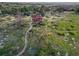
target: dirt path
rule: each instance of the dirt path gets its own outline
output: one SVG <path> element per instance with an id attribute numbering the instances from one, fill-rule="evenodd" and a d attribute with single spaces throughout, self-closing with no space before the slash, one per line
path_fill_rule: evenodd
<path id="1" fill-rule="evenodd" d="M 20 50 L 22 51 L 17 54 L 17 56 L 19 56 L 23 54 L 27 47 L 27 41 L 28 43 L 27 39 L 29 31 L 32 29 L 32 21 L 28 24 L 30 25 L 28 30 L 27 30 L 25 34 L 25 38 L 24 41 L 25 39 L 25 44 L 22 50 Z"/>
<path id="2" fill-rule="evenodd" d="M 29 22 L 30 25 L 28 30 L 26 32 L 25 37 L 24 41 L 25 39 L 25 44 L 22 50 L 20 50 L 22 51 L 18 53 L 17 56 L 19 56 L 23 54 L 27 47 L 27 41 L 28 43 L 27 39 L 29 31 L 31 30 L 33 26 L 32 25 L 32 19 L 30 23 Z M 60 17 L 60 18 L 52 20 L 54 22 L 60 21 L 63 17 Z"/>

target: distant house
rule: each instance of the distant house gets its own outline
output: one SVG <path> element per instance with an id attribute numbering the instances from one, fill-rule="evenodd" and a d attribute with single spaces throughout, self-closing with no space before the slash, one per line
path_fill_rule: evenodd
<path id="1" fill-rule="evenodd" d="M 32 15 L 32 20 L 34 23 L 38 23 L 42 22 L 42 18 L 44 18 L 40 15 Z"/>

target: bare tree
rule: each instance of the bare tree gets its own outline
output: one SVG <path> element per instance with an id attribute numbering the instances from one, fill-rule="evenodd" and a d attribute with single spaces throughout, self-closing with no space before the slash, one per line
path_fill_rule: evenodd
<path id="1" fill-rule="evenodd" d="M 21 12 L 19 11 L 17 11 L 16 16 L 16 22 L 18 27 L 20 27 L 22 24 L 22 19 Z"/>

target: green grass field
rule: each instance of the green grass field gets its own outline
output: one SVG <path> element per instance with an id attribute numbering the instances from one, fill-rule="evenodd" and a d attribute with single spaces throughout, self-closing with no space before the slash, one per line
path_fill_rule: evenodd
<path id="1" fill-rule="evenodd" d="M 75 56 L 79 55 L 79 51 L 78 53 L 79 49 L 79 15 L 78 15 L 74 13 L 68 13 L 68 14 L 61 18 L 57 17 L 58 16 L 54 16 L 48 17 L 50 18 L 44 17 L 43 20 L 42 25 L 33 26 L 32 30 L 33 31 L 29 32 L 28 39 L 28 46 L 24 53 L 24 55 L 46 55 L 44 56 L 49 55 L 56 55 L 54 56 L 60 55 L 64 56 L 65 55 L 77 55 Z M 29 27 L 29 23 L 31 18 L 26 16 L 24 17 L 23 18 L 23 26 L 20 27 L 16 25 L 15 18 L 12 16 L 7 16 L 5 17 L 0 17 L 0 39 L 1 37 L 3 41 L 1 42 L 3 42 L 2 47 L 0 46 L 1 47 L 0 50 L 0 55 L 17 55 L 22 49 L 24 45 L 24 42 L 25 30 L 26 32 Z M 55 20 L 57 21 L 52 21 Z"/>

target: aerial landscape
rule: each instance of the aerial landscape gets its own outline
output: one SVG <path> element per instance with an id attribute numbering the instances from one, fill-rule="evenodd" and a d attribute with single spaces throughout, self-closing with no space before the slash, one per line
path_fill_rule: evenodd
<path id="1" fill-rule="evenodd" d="M 18 2 L 13 3 L 11 2 L 0 2 L 0 56 L 79 56 L 79 3 L 75 2 L 74 3 L 70 2 L 52 2 L 54 3 L 48 2 L 49 3 L 41 2 L 37 3 L 31 2 L 30 3 L 20 2 L 22 3 Z"/>

